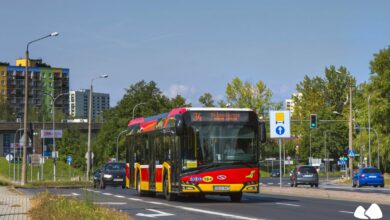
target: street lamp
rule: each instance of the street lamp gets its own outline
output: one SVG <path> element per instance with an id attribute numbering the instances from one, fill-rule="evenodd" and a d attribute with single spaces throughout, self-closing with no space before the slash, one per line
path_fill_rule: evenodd
<path id="1" fill-rule="evenodd" d="M 47 35 L 29 42 L 27 43 L 26 52 L 26 57 L 25 74 L 25 78 L 24 99 L 24 138 L 23 153 L 22 166 L 22 170 L 21 185 L 25 185 L 27 181 L 27 171 L 26 167 L 27 151 L 28 138 L 27 131 L 28 111 L 28 76 L 29 56 L 29 45 L 33 43 L 44 39 L 50 37 L 58 36 L 59 34 L 58 32 L 54 32 L 52 33 Z"/>
<path id="2" fill-rule="evenodd" d="M 132 119 L 134 119 L 134 113 L 137 106 L 147 104 L 144 102 L 143 102 L 136 104 L 133 108 L 132 115 Z"/>
<path id="3" fill-rule="evenodd" d="M 117 138 L 116 149 L 116 161 L 118 162 L 119 161 L 118 152 L 118 147 L 119 137 L 124 133 L 128 131 L 127 129 L 122 131 L 118 134 Z"/>
<path id="4" fill-rule="evenodd" d="M 368 95 L 368 131 L 369 131 L 368 135 L 369 151 L 369 165 L 370 167 L 372 162 L 371 153 L 371 140 L 370 133 L 371 135 L 370 128 L 371 130 L 370 119 L 370 95 Z M 379 156 L 379 152 L 378 150 L 378 154 Z M 379 165 L 378 168 L 379 170 Z"/>
<path id="5" fill-rule="evenodd" d="M 92 79 L 90 84 L 89 99 L 89 103 L 88 126 L 88 141 L 87 160 L 87 166 L 86 177 L 88 181 L 89 179 L 90 168 L 91 158 L 91 130 L 92 112 L 92 107 L 93 81 L 97 79 L 108 78 L 109 75 L 107 74 L 103 74 L 105 75 L 99 75 L 101 76 Z"/>
<path id="6" fill-rule="evenodd" d="M 56 181 L 56 162 L 57 156 L 56 152 L 55 135 L 55 101 L 60 97 L 64 95 L 68 95 L 68 93 L 62 93 L 58 95 L 55 97 L 53 95 L 45 93 L 42 94 L 44 94 L 51 97 L 52 101 L 52 127 L 53 151 L 53 180 Z"/>

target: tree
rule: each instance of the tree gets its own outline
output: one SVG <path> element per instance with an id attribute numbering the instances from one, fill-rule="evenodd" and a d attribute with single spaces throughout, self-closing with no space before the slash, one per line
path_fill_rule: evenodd
<path id="1" fill-rule="evenodd" d="M 105 162 L 110 158 L 115 157 L 116 151 L 117 138 L 119 133 L 127 128 L 127 124 L 132 118 L 134 109 L 134 118 L 141 117 L 146 117 L 170 111 L 173 108 L 191 106 L 191 104 L 186 103 L 185 98 L 179 95 L 171 99 L 165 96 L 153 81 L 148 82 L 148 83 L 142 80 L 132 85 L 130 85 L 122 99 L 118 102 L 117 106 L 108 110 L 103 113 L 103 117 L 105 121 L 101 128 L 93 145 L 96 161 L 100 164 Z M 119 160 L 125 160 L 125 135 L 122 135 L 119 139 Z"/>
<path id="2" fill-rule="evenodd" d="M 382 148 L 380 154 L 382 157 L 381 163 L 385 170 L 390 169 L 390 165 L 388 162 L 390 159 L 390 80 L 390 47 L 379 51 L 379 53 L 374 54 L 374 59 L 370 63 L 371 75 L 370 79 L 371 81 L 368 85 L 368 93 L 366 96 L 370 95 L 371 101 L 371 127 L 376 128 L 379 133 Z"/>
<path id="3" fill-rule="evenodd" d="M 253 85 L 248 82 L 243 82 L 237 77 L 232 80 L 232 82 L 227 84 L 226 91 L 226 95 L 228 104 L 232 107 L 245 108 L 249 108 L 254 110 L 260 115 L 262 115 L 271 108 L 280 108 L 282 103 L 275 103 L 271 102 L 272 92 L 265 84 L 264 82 L 260 81 Z"/>
<path id="4" fill-rule="evenodd" d="M 203 107 L 215 107 L 213 98 L 211 93 L 205 92 L 207 93 L 205 93 L 201 96 L 200 97 L 198 101 L 202 104 L 203 104 Z"/>
<path id="5" fill-rule="evenodd" d="M 300 146 L 299 151 L 301 159 L 305 159 L 309 157 L 310 153 L 310 142 L 311 144 L 311 152 L 313 157 L 319 157 L 323 158 L 325 155 L 325 141 L 328 154 L 330 157 L 335 159 L 339 157 L 342 146 L 347 146 L 348 140 L 348 129 L 347 125 L 348 107 L 347 102 L 348 88 L 351 82 L 353 85 L 355 81 L 344 66 L 337 69 L 333 66 L 325 68 L 325 77 L 323 78 L 316 76 L 312 78 L 305 76 L 303 80 L 297 86 L 297 91 L 299 95 L 293 97 L 295 105 L 292 119 L 301 122 L 296 126 L 292 126 L 292 133 L 297 134 L 300 138 Z M 344 119 L 345 122 L 339 121 L 318 122 L 318 128 L 310 128 L 307 121 L 311 113 L 316 114 L 319 120 L 337 120 Z M 333 112 L 342 114 L 341 118 Z M 310 136 L 312 137 L 310 141 Z"/>

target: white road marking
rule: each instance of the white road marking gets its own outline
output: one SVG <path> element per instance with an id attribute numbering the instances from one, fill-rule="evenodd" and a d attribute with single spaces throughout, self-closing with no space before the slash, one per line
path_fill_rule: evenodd
<path id="1" fill-rule="evenodd" d="M 338 212 L 350 214 L 354 214 L 354 212 L 346 211 L 340 211 Z"/>
<path id="2" fill-rule="evenodd" d="M 229 218 L 239 219 L 248 220 L 262 220 L 260 219 L 254 218 L 242 216 L 235 215 L 224 213 L 212 211 L 210 211 L 199 209 L 187 207 L 181 206 L 173 206 L 173 207 L 185 210 L 194 212 L 198 212 L 207 214 L 221 216 Z"/>
<path id="3" fill-rule="evenodd" d="M 135 198 L 128 198 L 129 200 L 138 201 L 143 201 L 143 200 Z"/>
<path id="4" fill-rule="evenodd" d="M 110 193 L 101 193 L 104 195 L 113 195 Z"/>
<path id="5" fill-rule="evenodd" d="M 138 213 L 135 215 L 139 216 L 153 218 L 159 217 L 170 216 L 171 216 L 175 214 L 168 213 L 153 209 L 147 209 L 145 210 L 151 211 L 156 213 L 158 214 L 150 214 Z"/>
<path id="6" fill-rule="evenodd" d="M 124 198 L 124 196 L 118 195 L 114 195 L 115 197 L 120 198 Z"/>
<path id="7" fill-rule="evenodd" d="M 296 207 L 300 207 L 301 205 L 294 204 L 286 203 L 277 203 L 275 204 L 281 205 L 292 206 Z"/>
<path id="8" fill-rule="evenodd" d="M 92 204 L 105 205 L 124 205 L 128 203 L 124 202 L 95 202 Z"/>
<path id="9" fill-rule="evenodd" d="M 81 195 L 77 193 L 72 193 L 72 195 L 77 196 Z"/>
<path id="10" fill-rule="evenodd" d="M 148 201 L 144 201 L 147 203 L 159 205 L 167 205 L 165 204 L 160 202 Z"/>

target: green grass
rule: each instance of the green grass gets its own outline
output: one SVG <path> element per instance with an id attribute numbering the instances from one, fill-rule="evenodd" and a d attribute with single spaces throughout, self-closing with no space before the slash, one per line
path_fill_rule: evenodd
<path id="1" fill-rule="evenodd" d="M 47 219 L 66 220 L 70 219 L 101 220 L 128 220 L 132 218 L 124 213 L 119 212 L 115 210 L 95 205 L 89 200 L 77 200 L 72 198 L 55 195 L 45 192 L 46 193 L 41 193 L 34 197 L 31 202 L 32 207 L 29 211 L 29 217 L 33 220 Z"/>
<path id="2" fill-rule="evenodd" d="M 0 157 L 0 179 L 14 181 L 14 164 L 15 166 L 15 178 L 17 181 L 20 180 L 22 164 L 12 163 L 8 164 L 4 157 Z M 70 181 L 70 178 L 73 177 L 80 176 L 80 178 L 84 178 L 84 173 L 81 171 L 70 166 L 64 162 L 60 161 L 57 161 L 56 168 L 56 180 L 61 181 Z M 37 180 L 42 178 L 41 166 L 33 166 L 27 165 L 27 180 L 30 182 L 36 182 Z M 44 164 L 43 169 L 43 181 L 49 181 L 53 180 L 53 160 L 47 159 Z M 10 174 L 9 171 L 9 164 L 10 166 Z"/>

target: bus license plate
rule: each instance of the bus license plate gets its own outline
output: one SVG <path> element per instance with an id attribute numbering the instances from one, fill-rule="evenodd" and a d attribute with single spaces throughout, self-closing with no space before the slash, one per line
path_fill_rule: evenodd
<path id="1" fill-rule="evenodd" d="M 114 179 L 115 182 L 123 181 L 123 179 Z"/>
<path id="2" fill-rule="evenodd" d="M 230 186 L 213 186 L 213 190 L 216 191 L 230 191 Z"/>

